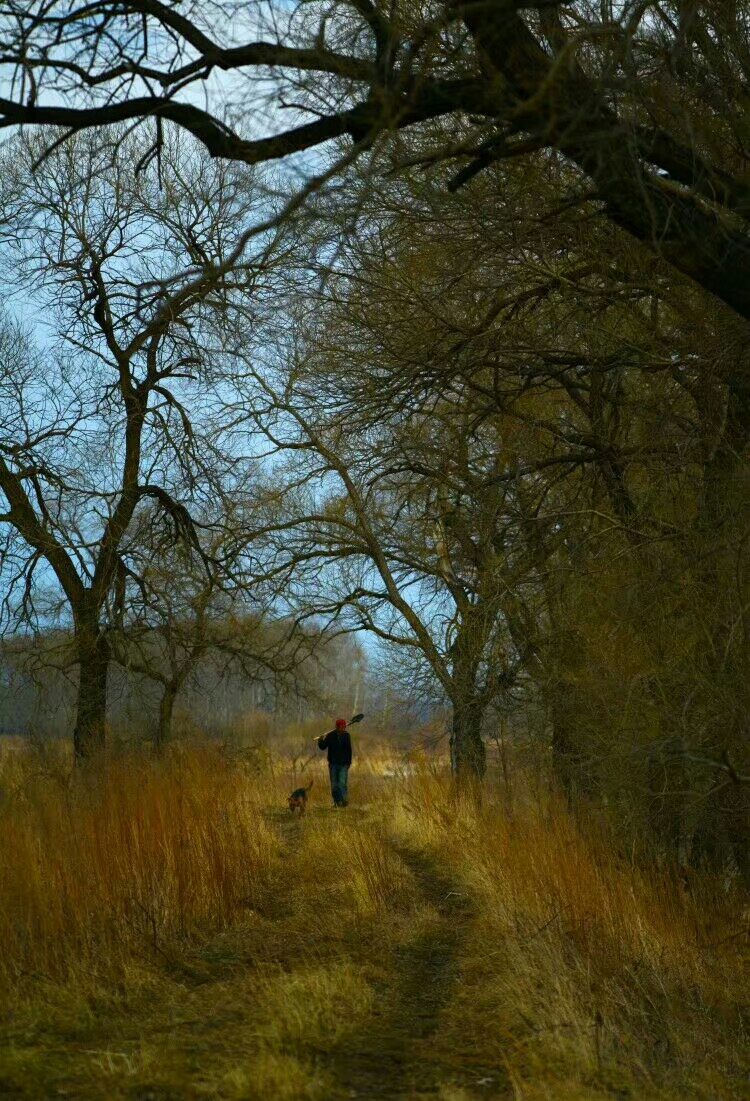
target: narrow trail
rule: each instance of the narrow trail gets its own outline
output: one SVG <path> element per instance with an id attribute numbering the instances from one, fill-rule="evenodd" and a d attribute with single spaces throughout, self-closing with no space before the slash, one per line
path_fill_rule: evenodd
<path id="1" fill-rule="evenodd" d="M 423 908 L 415 918 L 413 930 L 393 943 L 388 958 L 383 960 L 382 975 L 372 981 L 375 993 L 374 1007 L 358 1032 L 330 1050 L 317 1052 L 316 1060 L 332 1079 L 331 1097 L 343 1101 L 429 1101 L 450 1096 L 445 1087 L 455 1087 L 462 1098 L 507 1097 L 503 1071 L 479 1063 L 472 1034 L 456 1034 L 456 1023 L 447 1026 L 443 1013 L 453 999 L 463 950 L 474 914 L 472 901 L 465 889 L 428 851 L 388 832 L 363 809 L 357 817 L 361 826 L 367 820 L 387 847 L 402 861 L 414 879 Z M 293 844 L 298 822 L 279 818 L 274 821 L 282 844 Z"/>
<path id="2" fill-rule="evenodd" d="M 457 973 L 458 954 L 466 922 L 472 917 L 468 898 L 460 893 L 456 884 L 426 853 L 393 839 L 388 844 L 411 871 L 425 900 L 434 909 L 435 919 L 410 940 L 394 945 L 390 982 L 383 981 L 367 1028 L 356 1041 L 330 1053 L 329 1067 L 343 1096 L 384 1101 L 428 1099 L 438 1096 L 440 1082 L 446 1083 L 434 1041 L 439 1028 L 441 1009 L 449 1001 Z"/>

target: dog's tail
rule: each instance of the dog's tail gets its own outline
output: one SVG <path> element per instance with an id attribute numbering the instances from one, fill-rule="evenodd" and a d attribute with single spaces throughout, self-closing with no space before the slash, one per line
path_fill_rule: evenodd
<path id="1" fill-rule="evenodd" d="M 314 780 L 311 780 L 310 784 L 304 789 L 307 794 L 311 789 L 313 785 Z"/>

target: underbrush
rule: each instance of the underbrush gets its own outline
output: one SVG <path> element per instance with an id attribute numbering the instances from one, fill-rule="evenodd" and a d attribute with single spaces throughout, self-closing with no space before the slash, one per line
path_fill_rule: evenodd
<path id="1" fill-rule="evenodd" d="M 175 748 L 160 761 L 131 753 L 75 775 L 66 756 L 16 749 L 0 762 L 0 992 L 7 1007 L 0 1043 L 0 1095 L 136 1098 L 343 1099 L 361 1084 L 348 1074 L 360 1058 L 383 1059 L 383 1096 L 438 1097 L 443 1101 L 483 1098 L 741 1098 L 747 1096 L 750 955 L 747 897 L 707 878 L 686 883 L 629 861 L 601 831 L 581 827 L 549 793 L 533 796 L 519 781 L 513 803 L 488 783 L 481 802 L 454 793 L 440 763 L 428 758 L 401 769 L 385 757 L 351 774 L 352 804 L 345 813 L 329 809 L 323 765 L 316 760 L 310 808 L 303 819 L 291 817 L 284 803 L 295 777 L 288 763 L 195 747 Z M 408 1013 L 426 1013 L 418 1041 Z M 402 1068 L 413 1060 L 413 1080 Z"/>

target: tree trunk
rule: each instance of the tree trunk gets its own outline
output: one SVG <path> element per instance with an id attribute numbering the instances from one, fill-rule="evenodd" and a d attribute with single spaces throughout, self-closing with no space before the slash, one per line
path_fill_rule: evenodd
<path id="1" fill-rule="evenodd" d="M 558 672 L 545 687 L 552 729 L 551 738 L 552 770 L 566 798 L 569 810 L 573 810 L 577 798 L 594 796 L 594 777 L 592 773 L 591 760 L 592 753 L 584 718 L 586 714 L 586 703 L 573 684 Z"/>
<path id="2" fill-rule="evenodd" d="M 452 773 L 460 783 L 465 780 L 482 780 L 486 771 L 486 751 L 481 732 L 481 726 L 484 708 L 475 698 L 468 701 L 454 702 L 450 743 Z"/>
<path id="3" fill-rule="evenodd" d="M 477 654 L 482 648 L 478 641 L 476 625 L 465 617 L 451 649 L 452 666 L 451 671 L 452 686 L 451 699 L 453 710 L 450 741 L 451 767 L 453 775 L 458 782 L 483 780 L 486 769 L 486 752 L 481 732 L 482 722 L 486 704 L 477 691 L 479 664 Z"/>
<path id="4" fill-rule="evenodd" d="M 737 868 L 746 889 L 750 889 L 750 790 L 747 784 L 732 781 L 725 786 L 721 800 L 722 820 Z"/>
<path id="5" fill-rule="evenodd" d="M 153 748 L 158 752 L 162 752 L 170 739 L 174 706 L 179 690 L 179 683 L 169 682 L 165 685 L 159 708 L 159 720 Z"/>
<path id="6" fill-rule="evenodd" d="M 107 677 L 110 658 L 110 647 L 104 635 L 100 632 L 98 624 L 81 627 L 76 631 L 79 668 L 79 682 L 77 704 L 77 718 L 73 736 L 75 761 L 80 762 L 93 756 L 105 748 L 107 689 Z"/>

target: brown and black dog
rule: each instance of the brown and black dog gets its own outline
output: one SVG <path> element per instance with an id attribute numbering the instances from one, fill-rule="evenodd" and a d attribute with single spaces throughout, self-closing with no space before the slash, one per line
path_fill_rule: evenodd
<path id="1" fill-rule="evenodd" d="M 291 811 L 299 810 L 300 815 L 304 814 L 306 807 L 308 793 L 313 785 L 313 781 L 306 787 L 301 787 L 294 790 L 288 798 L 288 804 Z"/>

